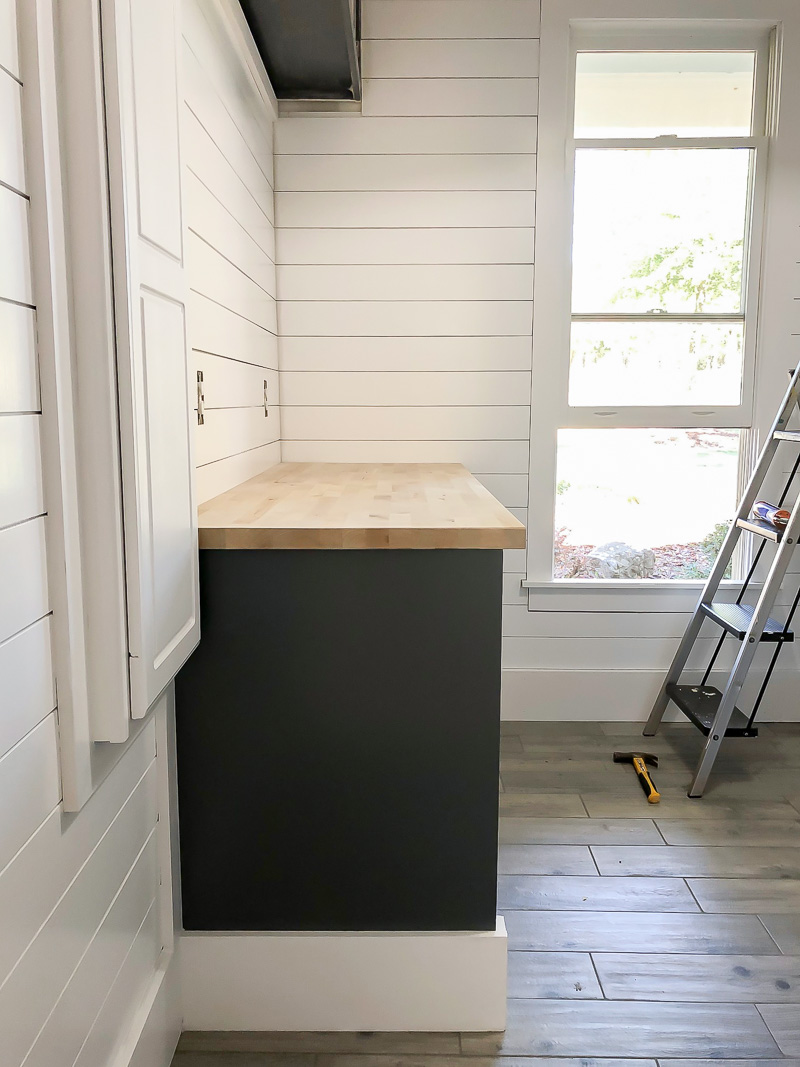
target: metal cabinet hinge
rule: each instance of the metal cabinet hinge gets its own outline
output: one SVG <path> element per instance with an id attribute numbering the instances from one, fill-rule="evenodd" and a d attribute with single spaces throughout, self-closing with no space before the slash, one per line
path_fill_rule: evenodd
<path id="1" fill-rule="evenodd" d="M 198 369 L 197 374 L 197 419 L 198 425 L 204 425 L 204 384 L 203 386 L 204 376 L 202 371 Z"/>

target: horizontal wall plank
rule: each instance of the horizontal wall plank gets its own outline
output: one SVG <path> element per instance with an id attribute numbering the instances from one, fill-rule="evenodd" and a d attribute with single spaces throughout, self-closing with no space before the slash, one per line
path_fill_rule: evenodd
<path id="1" fill-rule="evenodd" d="M 341 302 L 281 301 L 278 310 L 281 334 L 292 336 L 459 336 L 464 335 L 505 336 L 531 336 L 531 301 L 468 301 L 359 301 Z"/>
<path id="2" fill-rule="evenodd" d="M 152 835 L 124 882 L 74 972 L 70 977 L 25 1059 L 26 1067 L 47 1067 L 58 1062 L 73 1063 L 105 1000 L 146 917 L 155 906 L 155 893 L 159 879 L 156 838 Z"/>
<path id="3" fill-rule="evenodd" d="M 503 576 L 503 590 L 502 599 L 503 605 L 515 606 L 516 605 L 524 605 L 527 599 L 527 594 L 521 584 L 525 576 L 523 572 L 514 572 L 504 571 Z"/>
<path id="4" fill-rule="evenodd" d="M 421 373 L 297 372 L 283 371 L 282 376 L 282 402 L 283 406 L 361 406 L 365 407 L 475 405 L 525 405 L 530 399 L 530 376 L 528 372 L 431 372 Z"/>
<path id="5" fill-rule="evenodd" d="M 275 299 L 208 244 L 190 231 L 187 236 L 187 272 L 191 289 L 217 302 L 266 330 L 277 333 Z"/>
<path id="6" fill-rule="evenodd" d="M 364 0 L 362 19 L 362 39 L 423 38 L 522 38 L 537 37 L 539 32 L 539 4 L 528 0 L 463 0 Z"/>
<path id="7" fill-rule="evenodd" d="M 154 766 L 125 805 L 109 831 L 98 843 L 75 879 L 58 902 L 0 991 L 0 1023 L 4 1037 L 4 1052 L 12 1063 L 21 1063 L 114 900 L 143 847 L 154 835 L 158 812 Z M 156 886 L 154 877 L 151 884 L 139 892 L 150 894 Z"/>
<path id="8" fill-rule="evenodd" d="M 35 313 L 32 309 L 23 307 L 0 300 L 0 362 L 4 372 L 0 376 L 0 413 L 19 412 L 35 412 L 41 410 L 36 349 Z"/>
<path id="9" fill-rule="evenodd" d="M 526 549 L 506 549 L 503 554 L 504 558 L 504 566 L 503 568 L 505 572 L 524 572 L 526 564 Z M 526 509 L 509 508 L 510 512 L 524 524 L 522 525 L 527 525 L 526 518 Z"/>
<path id="10" fill-rule="evenodd" d="M 195 462 L 198 467 L 278 441 L 280 437 L 280 421 L 274 412 L 265 418 L 264 407 L 212 409 L 206 413 L 204 425 L 195 427 Z"/>
<path id="11" fill-rule="evenodd" d="M 269 444 L 241 453 L 212 462 L 198 468 L 196 472 L 196 492 L 198 505 L 257 475 L 281 462 L 281 443 L 276 441 Z"/>
<path id="12" fill-rule="evenodd" d="M 655 638 L 682 638 L 691 615 L 685 612 L 646 612 L 624 611 L 613 612 L 593 611 L 528 611 L 526 603 L 505 610 L 503 614 L 503 634 L 510 637 L 623 639 L 628 640 Z"/>
<path id="13" fill-rule="evenodd" d="M 0 691 L 3 695 L 3 713 L 0 717 L 0 755 L 4 755 L 55 708 L 54 682 L 51 657 L 50 630 L 50 617 L 45 617 L 0 645 Z"/>
<path id="14" fill-rule="evenodd" d="M 4 868 L 58 804 L 61 798 L 58 753 L 58 739 L 55 715 L 51 713 L 0 759 L 0 810 L 4 811 L 0 826 L 0 871 Z"/>
<path id="15" fill-rule="evenodd" d="M 529 337 L 458 337 L 414 338 L 404 337 L 382 338 L 348 338 L 282 337 L 280 341 L 281 373 L 295 371 L 372 371 L 472 371 L 529 370 L 531 365 L 531 342 Z"/>
<path id="16" fill-rule="evenodd" d="M 43 514 L 44 510 L 39 433 L 39 415 L 10 415 L 0 418 L 0 529 Z"/>
<path id="17" fill-rule="evenodd" d="M 274 369 L 278 368 L 278 343 L 276 335 L 216 302 L 211 298 L 192 292 L 189 296 L 188 326 L 191 346 L 195 349 L 249 362 Z"/>
<path id="18" fill-rule="evenodd" d="M 28 218 L 28 200 L 21 195 L 0 185 L 0 232 L 4 236 L 0 250 L 0 299 L 10 300 L 29 305 L 33 304 L 30 264 Z"/>
<path id="19" fill-rule="evenodd" d="M 525 506 L 528 498 L 528 474 L 499 474 L 491 473 L 478 475 L 478 479 L 497 500 L 507 508 Z"/>
<path id="20" fill-rule="evenodd" d="M 276 157 L 276 180 L 280 191 L 453 191 L 534 190 L 536 182 L 536 155 L 518 153 L 501 155 L 419 155 L 397 156 L 367 155 L 285 155 Z"/>
<path id="21" fill-rule="evenodd" d="M 524 264 L 450 265 L 397 265 L 341 265 L 337 266 L 289 265 L 281 267 L 279 297 L 283 300 L 532 300 L 533 286 L 533 266 Z"/>
<path id="22" fill-rule="evenodd" d="M 538 110 L 538 79 L 509 77 L 473 79 L 420 78 L 413 80 L 403 79 L 383 78 L 364 80 L 362 114 L 369 116 L 535 116 Z"/>
<path id="23" fill-rule="evenodd" d="M 124 832 L 116 840 L 123 840 L 142 816 L 142 799 L 155 803 L 155 736 L 152 720 L 120 759 L 115 773 L 106 777 L 76 818 L 70 821 L 68 833 L 64 832 L 61 813 L 58 809 L 47 819 L 0 875 L 0 974 L 5 978 L 53 910 L 61 897 L 128 801 L 126 816 L 115 823 Z"/>
<path id="24" fill-rule="evenodd" d="M 533 227 L 535 214 L 535 191 L 447 191 L 437 190 L 416 192 L 375 191 L 365 192 L 277 192 L 276 197 L 276 219 L 279 227 L 320 228 L 499 227 Z"/>
<path id="25" fill-rule="evenodd" d="M 362 74 L 365 79 L 470 78 L 537 77 L 539 68 L 539 43 L 537 39 L 507 38 L 503 39 L 460 40 L 456 39 L 422 40 L 363 40 L 362 45 Z"/>
<path id="26" fill-rule="evenodd" d="M 307 408 L 295 407 L 282 409 L 285 438 L 309 441 L 370 440 L 478 441 L 527 440 L 529 411 L 527 407 L 480 407 L 427 407 L 417 408 L 377 407 Z"/>
<path id="27" fill-rule="evenodd" d="M 6 640 L 14 634 L 46 615 L 49 609 L 47 587 L 44 519 L 38 518 L 0 531 L 0 588 L 3 592 L 0 602 L 0 642 Z"/>
<path id="28" fill-rule="evenodd" d="M 193 355 L 193 369 L 202 371 L 204 378 L 205 409 L 244 407 L 263 407 L 264 391 L 264 382 L 267 381 L 267 394 L 269 407 L 276 407 L 280 404 L 278 372 L 252 364 L 229 359 L 196 351 Z"/>
<path id="29" fill-rule="evenodd" d="M 309 228 L 280 230 L 275 233 L 280 264 L 410 264 L 533 263 L 533 228 L 473 228 L 411 228 L 405 229 L 367 228 L 345 231 Z"/>
<path id="30" fill-rule="evenodd" d="M 276 296 L 275 264 L 260 245 L 256 244 L 247 232 L 192 171 L 187 170 L 185 174 L 184 187 L 186 218 L 189 229 L 199 236 L 269 294 Z"/>
<path id="31" fill-rule="evenodd" d="M 461 153 L 536 153 L 537 127 L 536 118 L 527 117 L 403 117 L 389 118 L 343 115 L 324 117 L 306 115 L 280 118 L 276 124 L 275 154 L 387 154 L 391 155 Z"/>
<path id="32" fill-rule="evenodd" d="M 273 222 L 274 214 L 274 204 L 272 195 L 261 203 L 254 197 L 191 110 L 184 108 L 183 141 L 186 166 L 200 178 L 209 190 L 225 207 L 255 242 L 274 260 L 275 255 Z"/>
<path id="33" fill-rule="evenodd" d="M 0 69 L 0 132 L 0 181 L 18 191 L 25 193 L 26 187 L 23 147 L 21 106 L 22 100 L 20 84 L 4 71 Z"/>
<path id="34" fill-rule="evenodd" d="M 527 474 L 528 446 L 527 441 L 410 441 L 374 440 L 352 441 L 309 441 L 288 439 L 284 430 L 282 453 L 285 462 L 382 463 L 461 463 L 475 475 L 501 472 Z"/>
<path id="35" fill-rule="evenodd" d="M 16 0 L 0 0 L 0 65 L 15 76 L 19 78 L 19 62 L 16 17 Z"/>

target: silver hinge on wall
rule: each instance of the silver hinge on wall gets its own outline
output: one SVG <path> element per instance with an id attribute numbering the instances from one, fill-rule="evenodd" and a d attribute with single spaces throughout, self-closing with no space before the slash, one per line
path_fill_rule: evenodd
<path id="1" fill-rule="evenodd" d="M 268 405 L 268 382 L 265 378 L 263 381 L 263 398 L 264 414 L 267 418 L 269 414 Z"/>
<path id="2" fill-rule="evenodd" d="M 204 376 L 202 371 L 198 369 L 197 374 L 197 419 L 198 425 L 204 425 L 204 384 L 203 386 Z"/>

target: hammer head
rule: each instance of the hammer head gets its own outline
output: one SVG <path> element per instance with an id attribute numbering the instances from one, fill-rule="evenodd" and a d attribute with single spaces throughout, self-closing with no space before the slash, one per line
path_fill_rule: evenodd
<path id="1" fill-rule="evenodd" d="M 656 767 L 658 766 L 658 756 L 649 753 L 641 752 L 623 752 L 617 751 L 613 753 L 613 761 L 616 763 L 626 762 L 631 764 L 635 756 L 641 759 L 647 764 Z"/>

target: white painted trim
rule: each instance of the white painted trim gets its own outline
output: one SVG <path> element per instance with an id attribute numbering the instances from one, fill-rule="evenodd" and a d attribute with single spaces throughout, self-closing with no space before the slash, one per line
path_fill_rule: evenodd
<path id="1" fill-rule="evenodd" d="M 180 981 L 180 965 L 176 954 L 165 951 L 145 996 L 135 1016 L 129 1032 L 122 1038 L 108 1067 L 170 1067 L 182 1028 Z"/>
<path id="2" fill-rule="evenodd" d="M 377 1031 L 497 1031 L 505 1028 L 507 939 L 504 921 L 499 916 L 495 932 L 355 933 L 266 933 L 262 934 L 184 933 L 181 943 L 184 1025 L 187 1030 Z"/>
<path id="3" fill-rule="evenodd" d="M 273 119 L 278 117 L 279 105 L 262 59 L 242 10 L 239 0 L 201 0 L 200 6 L 209 20 L 221 21 L 236 51 L 250 75 Z"/>

